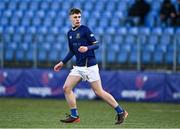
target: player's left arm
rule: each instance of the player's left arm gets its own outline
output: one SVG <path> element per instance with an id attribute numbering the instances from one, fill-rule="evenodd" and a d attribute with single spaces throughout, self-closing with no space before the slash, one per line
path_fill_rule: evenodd
<path id="1" fill-rule="evenodd" d="M 89 28 L 85 28 L 87 29 L 86 32 L 86 37 L 90 44 L 87 46 L 81 46 L 78 50 L 82 53 L 83 53 L 89 50 L 94 50 L 99 48 L 99 44 L 95 37 L 94 36 L 94 35 L 90 30 Z"/>
<path id="2" fill-rule="evenodd" d="M 96 41 L 92 43 L 92 45 L 87 46 L 88 50 L 94 50 L 99 48 L 99 43 Z"/>
<path id="3" fill-rule="evenodd" d="M 99 44 L 97 43 L 95 43 L 95 44 L 87 46 L 80 46 L 78 50 L 79 51 L 82 53 L 87 52 L 89 50 L 94 50 L 99 48 Z"/>

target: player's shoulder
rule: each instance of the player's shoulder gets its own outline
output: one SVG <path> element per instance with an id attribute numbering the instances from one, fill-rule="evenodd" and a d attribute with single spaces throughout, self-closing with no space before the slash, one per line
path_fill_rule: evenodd
<path id="1" fill-rule="evenodd" d="M 83 29 L 85 29 L 89 30 L 89 27 L 85 25 L 81 25 L 82 30 Z"/>
<path id="2" fill-rule="evenodd" d="M 84 25 L 81 25 L 82 31 L 86 32 L 87 33 L 91 32 L 91 30 L 88 26 Z"/>
<path id="3" fill-rule="evenodd" d="M 69 33 L 72 32 L 72 29 L 70 29 L 67 31 L 67 35 L 71 34 Z"/>

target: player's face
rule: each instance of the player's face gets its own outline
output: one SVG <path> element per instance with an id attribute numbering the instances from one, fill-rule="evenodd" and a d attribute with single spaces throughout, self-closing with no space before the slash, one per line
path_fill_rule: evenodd
<path id="1" fill-rule="evenodd" d="M 70 18 L 73 26 L 80 26 L 81 22 L 81 14 L 79 13 L 80 14 L 76 14 L 70 15 Z"/>

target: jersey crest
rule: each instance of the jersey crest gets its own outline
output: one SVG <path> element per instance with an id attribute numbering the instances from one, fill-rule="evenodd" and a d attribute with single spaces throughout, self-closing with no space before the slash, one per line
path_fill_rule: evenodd
<path id="1" fill-rule="evenodd" d="M 80 39 L 80 33 L 77 33 L 76 35 L 76 39 Z"/>

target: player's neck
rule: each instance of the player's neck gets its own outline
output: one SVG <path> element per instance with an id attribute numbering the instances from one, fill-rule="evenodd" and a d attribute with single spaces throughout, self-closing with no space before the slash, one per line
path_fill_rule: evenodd
<path id="1" fill-rule="evenodd" d="M 81 25 L 77 26 L 73 26 L 72 29 L 73 30 L 74 30 L 78 29 Z"/>

